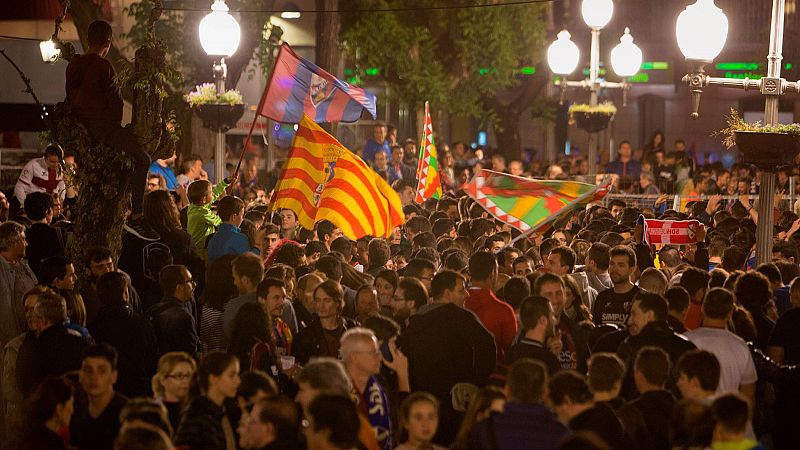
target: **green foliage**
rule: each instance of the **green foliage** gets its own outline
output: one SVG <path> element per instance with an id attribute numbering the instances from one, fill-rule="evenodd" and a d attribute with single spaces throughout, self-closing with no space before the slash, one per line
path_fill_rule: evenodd
<path id="1" fill-rule="evenodd" d="M 749 123 L 744 120 L 735 109 L 731 108 L 730 113 L 726 118 L 727 127 L 712 134 L 723 137 L 723 145 L 729 149 L 736 145 L 735 132 L 740 131 L 744 131 L 764 133 L 774 133 L 787 134 L 795 136 L 800 136 L 800 124 L 795 123 L 791 124 L 779 124 L 768 126 L 762 125 L 760 121 Z"/>
<path id="2" fill-rule="evenodd" d="M 612 115 L 616 113 L 617 109 L 615 105 L 611 102 L 604 102 L 597 105 L 583 104 L 573 104 L 569 107 L 569 111 L 570 115 L 577 112 L 583 113 L 594 114 L 599 114 Z"/>
<path id="3" fill-rule="evenodd" d="M 172 44 L 168 47 L 167 60 L 170 66 L 186 66 L 190 61 L 190 54 L 184 50 L 184 46 L 175 44 L 183 42 L 185 33 L 182 16 L 175 11 L 164 11 L 160 19 L 155 24 L 155 33 L 160 41 Z M 127 49 L 133 51 L 140 47 L 154 45 L 147 31 L 147 22 L 153 5 L 151 0 L 141 0 L 133 3 L 123 9 L 123 13 L 135 20 L 130 30 L 121 36 L 128 39 Z"/>
<path id="4" fill-rule="evenodd" d="M 516 5 L 512 6 L 351 14 L 342 16 L 342 43 L 356 64 L 356 73 L 363 73 L 364 67 L 379 67 L 382 78 L 388 83 L 392 96 L 413 107 L 419 107 L 427 100 L 450 111 L 485 118 L 492 115 L 483 105 L 482 99 L 495 96 L 498 92 L 519 84 L 519 67 L 533 66 L 541 59 L 544 40 L 543 14 L 545 10 L 542 5 Z M 368 10 L 379 8 L 452 6 L 453 0 L 342 0 L 339 8 Z M 469 0 L 462 3 L 469 5 L 495 3 L 490 0 Z"/>
<path id="5" fill-rule="evenodd" d="M 204 83 L 195 87 L 195 90 L 191 91 L 185 96 L 185 100 L 193 107 L 199 105 L 212 103 L 219 104 L 227 104 L 231 105 L 243 103 L 242 95 L 237 90 L 231 89 L 219 94 L 216 87 L 213 83 Z"/>

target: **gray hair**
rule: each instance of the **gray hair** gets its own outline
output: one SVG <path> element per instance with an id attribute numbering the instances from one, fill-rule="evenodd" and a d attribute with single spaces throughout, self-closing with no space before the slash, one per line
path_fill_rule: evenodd
<path id="1" fill-rule="evenodd" d="M 66 300 L 61 296 L 52 292 L 46 292 L 37 295 L 37 301 L 34 310 L 34 314 L 42 318 L 47 324 L 61 324 L 65 322 L 68 316 L 67 315 Z"/>
<path id="2" fill-rule="evenodd" d="M 313 359 L 306 364 L 299 373 L 296 378 L 297 383 L 306 383 L 312 388 L 326 394 L 350 396 L 352 389 L 352 385 L 343 365 L 339 360 L 328 357 L 320 357 Z"/>
<path id="3" fill-rule="evenodd" d="M 0 224 L 0 251 L 6 251 L 10 249 L 12 245 L 18 241 L 25 230 L 24 226 L 16 222 L 10 221 Z"/>
<path id="4" fill-rule="evenodd" d="M 377 338 L 373 331 L 369 329 L 361 327 L 358 327 L 347 330 L 340 339 L 340 351 L 342 359 L 346 361 L 350 355 L 357 351 L 357 342 L 361 341 L 364 342 L 372 342 L 377 341 Z"/>

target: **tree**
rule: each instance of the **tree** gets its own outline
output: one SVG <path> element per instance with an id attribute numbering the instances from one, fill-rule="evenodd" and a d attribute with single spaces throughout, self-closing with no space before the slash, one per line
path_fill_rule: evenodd
<path id="1" fill-rule="evenodd" d="M 343 9 L 356 9 L 363 12 L 347 15 L 342 25 L 343 45 L 359 67 L 378 67 L 382 78 L 389 85 L 392 98 L 418 109 L 427 99 L 436 107 L 447 109 L 451 112 L 489 120 L 494 126 L 501 150 L 510 158 L 518 158 L 520 154 L 519 122 L 522 113 L 540 94 L 548 79 L 543 75 L 530 76 L 530 68 L 521 73 L 520 68 L 535 67 L 538 74 L 547 73 L 539 64 L 544 46 L 544 14 L 547 7 L 537 4 L 513 5 L 502 6 L 495 1 L 483 0 L 465 0 L 463 8 L 432 9 L 452 6 L 453 2 L 444 0 L 347 0 L 341 2 Z M 374 12 L 369 10 L 399 8 L 404 11 Z"/>

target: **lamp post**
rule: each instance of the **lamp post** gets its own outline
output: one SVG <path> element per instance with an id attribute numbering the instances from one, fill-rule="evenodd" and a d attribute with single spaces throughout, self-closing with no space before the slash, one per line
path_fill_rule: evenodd
<path id="1" fill-rule="evenodd" d="M 599 77 L 600 54 L 599 43 L 600 30 L 608 24 L 613 14 L 614 6 L 613 0 L 583 0 L 581 8 L 584 21 L 592 30 L 589 78 L 579 81 L 560 80 L 555 83 L 561 87 L 561 104 L 568 87 L 577 87 L 590 90 L 590 105 L 595 107 L 598 103 L 598 90 L 603 89 L 623 89 L 624 99 L 622 105 L 626 104 L 628 84 L 624 82 L 619 83 L 606 81 Z M 548 49 L 548 63 L 552 71 L 556 74 L 564 76 L 571 74 L 577 66 L 580 58 L 579 48 L 570 39 L 570 35 L 565 29 L 558 34 L 558 39 Z M 624 78 L 635 75 L 640 70 L 642 59 L 642 52 L 633 42 L 630 30 L 626 28 L 620 43 L 612 50 L 611 59 L 612 67 L 616 74 Z M 596 173 L 597 145 L 597 138 L 596 133 L 589 133 L 589 143 L 588 160 L 590 173 Z"/>
<path id="2" fill-rule="evenodd" d="M 227 68 L 224 58 L 233 55 L 238 47 L 240 40 L 240 28 L 238 22 L 228 12 L 229 10 L 224 0 L 215 0 L 211 7 L 212 11 L 203 18 L 199 25 L 199 33 L 202 47 L 209 56 L 220 57 L 214 63 L 212 68 L 218 95 L 225 92 L 225 81 L 227 74 Z M 225 134 L 221 129 L 217 129 L 215 153 L 215 182 L 219 182 L 224 179 L 225 163 Z"/>
<path id="3" fill-rule="evenodd" d="M 699 117 L 699 106 L 701 94 L 706 86 L 717 86 L 742 89 L 758 89 L 765 98 L 765 111 L 764 124 L 768 126 L 778 124 L 779 100 L 782 94 L 791 92 L 800 93 L 800 82 L 789 82 L 780 76 L 781 68 L 785 14 L 785 0 L 773 0 L 772 7 L 767 76 L 758 80 L 748 79 L 733 79 L 712 77 L 705 74 L 704 67 L 718 56 L 725 44 L 728 30 L 728 21 L 722 10 L 716 7 L 713 0 L 699 0 L 694 4 L 689 6 L 679 15 L 676 26 L 676 33 L 680 49 L 688 61 L 695 65 L 694 72 L 683 77 L 683 81 L 691 88 L 692 108 L 691 118 L 695 119 Z M 776 174 L 773 167 L 762 167 L 759 197 L 756 254 L 758 263 L 770 262 L 772 256 L 773 212 Z"/>

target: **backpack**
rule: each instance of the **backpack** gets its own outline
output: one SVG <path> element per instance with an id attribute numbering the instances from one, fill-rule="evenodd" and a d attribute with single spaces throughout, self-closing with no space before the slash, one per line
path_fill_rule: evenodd
<path id="1" fill-rule="evenodd" d="M 275 351 L 269 343 L 258 339 L 257 341 L 250 350 L 249 370 L 259 370 L 269 374 L 274 377 L 278 375 Z"/>

